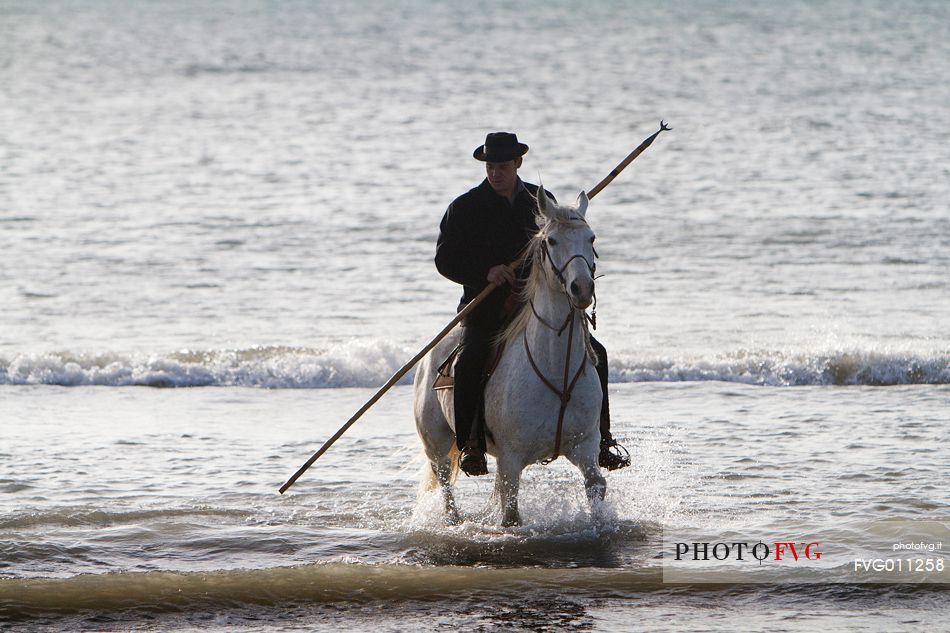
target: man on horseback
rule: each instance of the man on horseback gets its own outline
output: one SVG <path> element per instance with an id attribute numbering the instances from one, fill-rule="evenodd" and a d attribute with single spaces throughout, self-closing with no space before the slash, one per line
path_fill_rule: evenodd
<path id="1" fill-rule="evenodd" d="M 481 421 L 484 375 L 493 340 L 511 315 L 513 302 L 516 298 L 515 284 L 527 275 L 526 265 L 517 270 L 508 265 L 520 255 L 538 228 L 535 221 L 537 186 L 522 181 L 517 174 L 529 146 L 519 142 L 514 133 L 497 132 L 488 134 L 484 144 L 475 149 L 474 159 L 485 162 L 487 177 L 480 185 L 455 199 L 449 206 L 441 222 L 435 260 L 438 271 L 447 278 L 464 286 L 460 310 L 480 293 L 490 281 L 499 286 L 467 316 L 463 323 L 461 348 L 455 368 L 454 400 L 456 443 L 461 452 L 460 468 L 469 475 L 487 475 L 484 432 Z M 590 343 L 597 357 L 597 370 L 603 394 L 600 424 L 601 437 L 599 459 L 600 466 L 612 470 L 628 466 L 630 462 L 625 450 L 611 437 L 607 389 L 607 356 L 605 348 L 591 336 Z"/>

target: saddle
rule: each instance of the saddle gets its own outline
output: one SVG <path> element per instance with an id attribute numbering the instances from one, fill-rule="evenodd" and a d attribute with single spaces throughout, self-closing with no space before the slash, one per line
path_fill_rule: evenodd
<path id="1" fill-rule="evenodd" d="M 450 353 L 446 359 L 442 362 L 437 371 L 437 377 L 433 385 L 434 390 L 450 389 L 454 387 L 454 366 L 462 347 L 460 342 Z M 501 324 L 499 331 L 514 317 L 523 304 L 518 292 L 510 292 L 506 298 L 501 310 Z M 492 348 L 487 357 L 487 361 L 482 373 L 482 385 L 488 380 L 499 363 L 505 347 L 504 342 L 496 340 L 492 344 Z"/>
<path id="2" fill-rule="evenodd" d="M 461 343 L 454 348 L 443 362 L 438 367 L 436 380 L 434 381 L 433 390 L 441 390 L 454 388 L 454 366 L 462 347 Z M 505 347 L 504 342 L 495 342 L 487 358 L 487 361 L 482 374 L 482 379 L 483 383 L 489 379 L 499 363 Z"/>

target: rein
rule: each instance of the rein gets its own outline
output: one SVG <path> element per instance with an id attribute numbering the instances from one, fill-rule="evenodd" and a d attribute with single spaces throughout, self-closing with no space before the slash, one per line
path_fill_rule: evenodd
<path id="1" fill-rule="evenodd" d="M 574 389 L 587 364 L 587 355 L 583 353 L 581 362 L 573 378 L 569 382 L 570 361 L 574 330 L 573 326 L 575 310 L 572 309 L 568 320 L 570 324 L 567 346 L 567 357 L 565 363 L 563 381 L 563 388 L 559 389 L 543 375 L 532 356 L 527 339 L 527 329 L 523 335 L 523 341 L 528 360 L 535 373 L 545 386 L 549 388 L 560 400 L 554 451 L 550 459 L 542 460 L 541 464 L 546 465 L 559 458 L 564 417 Z"/>
<path id="2" fill-rule="evenodd" d="M 541 323 L 550 329 L 556 332 L 560 336 L 566 327 L 573 322 L 574 310 L 571 310 L 559 329 L 552 325 L 545 319 L 539 315 L 534 306 L 533 300 L 529 300 L 529 305 L 533 314 L 538 320 Z"/>
<path id="3" fill-rule="evenodd" d="M 561 444 L 564 418 L 574 389 L 580 377 L 584 373 L 588 360 L 587 354 L 583 352 L 581 362 L 573 377 L 570 379 L 570 369 L 576 314 L 579 310 L 571 303 L 563 273 L 567 266 L 575 259 L 580 258 L 586 263 L 593 276 L 596 265 L 590 262 L 581 254 L 575 254 L 559 269 L 553 261 L 543 240 L 541 244 L 542 258 L 548 261 L 571 305 L 568 315 L 560 328 L 553 326 L 536 311 L 533 301 L 529 300 L 531 311 L 541 324 L 556 332 L 559 338 L 566 328 L 568 335 L 562 388 L 559 388 L 546 378 L 538 367 L 531 353 L 527 338 L 527 328 L 523 334 L 524 348 L 531 367 L 541 382 L 559 398 L 560 403 L 557 422 L 554 451 L 551 457 L 540 462 L 543 466 L 549 464 L 559 457 Z M 596 328 L 596 294 L 594 294 L 594 310 L 591 316 L 582 311 L 586 319 Z"/>

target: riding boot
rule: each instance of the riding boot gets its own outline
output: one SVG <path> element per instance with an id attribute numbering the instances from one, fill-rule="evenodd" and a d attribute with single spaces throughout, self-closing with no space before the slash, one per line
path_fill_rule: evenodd
<path id="1" fill-rule="evenodd" d="M 483 400 L 480 401 L 472 421 L 470 434 L 460 456 L 460 467 L 468 476 L 478 476 L 488 474 L 485 452 L 484 420 L 483 413 Z"/>
<path id="2" fill-rule="evenodd" d="M 610 429 L 610 419 L 608 389 L 608 369 L 607 352 L 603 345 L 594 338 L 590 336 L 590 342 L 597 358 L 596 368 L 602 391 L 602 404 L 600 418 L 600 430 L 601 436 L 598 462 L 600 466 L 610 471 L 630 466 L 630 453 L 613 438 Z"/>

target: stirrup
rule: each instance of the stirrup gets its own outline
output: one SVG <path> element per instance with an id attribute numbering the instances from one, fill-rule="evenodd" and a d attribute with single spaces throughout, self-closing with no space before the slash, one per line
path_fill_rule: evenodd
<path id="1" fill-rule="evenodd" d="M 467 445 L 461 452 L 459 456 L 459 468 L 468 476 L 479 476 L 488 474 L 487 463 L 484 451 L 477 447 L 471 447 Z"/>
<path id="2" fill-rule="evenodd" d="M 610 471 L 628 467 L 631 463 L 629 451 L 612 438 L 601 441 L 598 461 L 600 466 Z"/>

